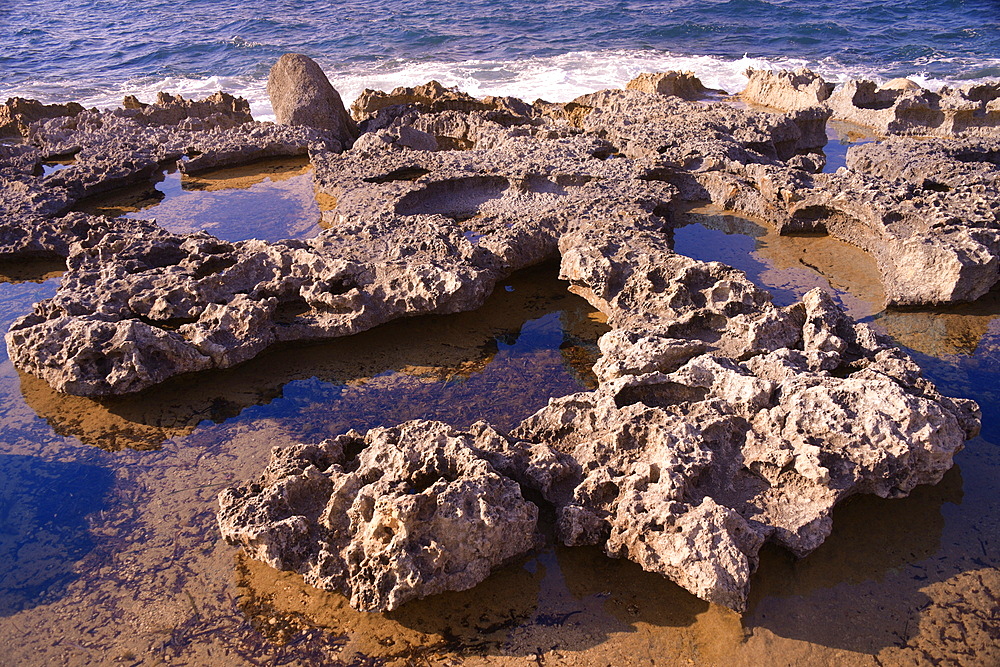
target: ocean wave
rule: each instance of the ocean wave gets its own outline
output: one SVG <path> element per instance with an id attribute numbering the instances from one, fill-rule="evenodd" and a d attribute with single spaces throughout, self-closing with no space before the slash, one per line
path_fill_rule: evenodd
<path id="1" fill-rule="evenodd" d="M 398 86 L 415 86 L 433 79 L 448 87 L 455 87 L 474 96 L 509 95 L 527 100 L 544 99 L 551 102 L 563 102 L 599 89 L 622 87 L 639 73 L 677 70 L 694 72 L 707 87 L 737 93 L 745 87 L 747 69 L 790 69 L 807 66 L 832 82 L 840 83 L 850 79 L 871 79 L 882 82 L 903 75 L 930 89 L 986 80 L 1000 75 L 1000 59 L 971 62 L 947 62 L 953 71 L 983 73 L 982 77 L 949 78 L 934 74 L 946 61 L 925 59 L 880 69 L 842 63 L 832 58 L 817 61 L 795 58 L 757 58 L 747 55 L 736 60 L 713 56 L 689 56 L 649 50 L 612 50 L 608 51 L 578 51 L 552 56 L 508 60 L 490 59 L 457 62 L 428 60 L 396 60 L 373 63 L 349 63 L 318 59 L 331 81 L 348 105 L 366 88 L 389 90 Z M 51 81 L 22 84 L 15 90 L 4 91 L 2 96 L 34 97 L 48 103 L 76 100 L 88 107 L 108 108 L 118 106 L 125 95 L 134 95 L 143 101 L 152 101 L 160 90 L 198 99 L 220 90 L 248 99 L 254 117 L 260 120 L 274 120 L 263 77 L 218 75 L 205 77 L 146 77 L 113 84 L 104 81 L 55 83 Z"/>

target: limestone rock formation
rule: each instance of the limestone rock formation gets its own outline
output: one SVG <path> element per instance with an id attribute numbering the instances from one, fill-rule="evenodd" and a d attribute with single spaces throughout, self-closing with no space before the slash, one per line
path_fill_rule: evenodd
<path id="1" fill-rule="evenodd" d="M 492 448 L 501 435 L 482 423 L 461 433 L 440 422 L 415 421 L 393 428 L 374 429 L 363 436 L 355 431 L 321 443 L 273 449 L 271 462 L 258 482 L 225 490 L 220 496 L 220 526 L 224 537 L 247 548 L 250 554 L 277 568 L 300 572 L 311 585 L 344 593 L 355 608 L 370 611 L 390 611 L 409 600 L 449 590 L 467 590 L 487 577 L 492 568 L 534 547 L 538 508 L 523 498 L 518 484 L 495 471 L 478 450 Z"/>
<path id="2" fill-rule="evenodd" d="M 30 124 L 39 120 L 64 116 L 73 116 L 85 110 L 79 103 L 43 105 L 36 100 L 17 97 L 7 99 L 6 104 L 0 105 L 0 138 L 21 137 L 26 135 Z"/>
<path id="3" fill-rule="evenodd" d="M 725 94 L 725 91 L 708 89 L 702 83 L 692 72 L 669 71 L 658 73 L 643 73 L 629 81 L 626 85 L 626 89 L 640 91 L 665 96 L 675 96 L 687 100 L 698 100 L 713 94 Z"/>
<path id="4" fill-rule="evenodd" d="M 895 79 L 883 85 L 867 80 L 850 80 L 836 88 L 808 69 L 793 70 L 776 71 L 748 70 L 749 83 L 739 97 L 749 102 L 774 108 L 781 111 L 796 111 L 819 105 L 829 108 L 832 118 L 873 129 L 884 136 L 899 135 L 955 137 L 1000 137 L 1000 82 L 968 84 L 955 88 L 946 87 L 937 92 L 930 91 L 907 79 Z"/>
<path id="5" fill-rule="evenodd" d="M 237 98 L 221 91 L 215 93 L 200 101 L 187 100 L 179 95 L 171 95 L 162 91 L 158 93 L 156 102 L 152 104 L 143 103 L 133 96 L 125 96 L 123 103 L 123 107 L 115 113 L 129 118 L 141 125 L 177 125 L 189 120 L 188 128 L 193 129 L 189 119 L 209 120 L 215 121 L 213 126 L 227 128 L 253 121 L 250 111 L 249 102 L 242 98 Z"/>
<path id="6" fill-rule="evenodd" d="M 463 92 L 445 87 L 437 81 L 433 80 L 425 84 L 414 87 L 398 87 L 389 92 L 367 89 L 351 104 L 351 116 L 359 122 L 373 116 L 383 108 L 400 105 L 412 105 L 425 112 L 435 113 L 448 110 L 465 112 L 490 110 L 493 108 L 489 103 L 475 98 Z"/>
<path id="7" fill-rule="evenodd" d="M 809 174 L 749 165 L 742 170 L 744 179 L 723 179 L 712 187 L 717 191 L 727 186 L 733 190 L 725 206 L 765 219 L 783 232 L 826 232 L 869 252 L 877 262 L 889 305 L 928 305 L 973 301 L 987 293 L 1000 279 L 1000 224 L 1000 204 L 995 195 L 1000 169 L 1000 147 L 995 140 L 920 140 L 894 137 L 884 142 L 853 146 L 848 153 L 848 169 L 832 174 Z"/>
<path id="8" fill-rule="evenodd" d="M 29 126 L 26 146 L 0 149 L 0 253 L 9 257 L 67 257 L 59 292 L 13 324 L 6 338 L 12 362 L 60 391 L 97 397 L 136 392 L 180 373 L 234 366 L 275 343 L 350 335 L 400 317 L 476 309 L 502 277 L 545 260 L 559 258 L 562 279 L 604 313 L 612 330 L 601 339 L 597 389 L 553 401 L 508 434 L 481 423 L 466 431 L 420 421 L 276 451 L 264 478 L 223 493 L 223 533 L 269 563 L 301 572 L 313 584 L 345 592 L 359 609 L 388 610 L 416 597 L 473 585 L 497 565 L 534 545 L 539 504 L 555 512 L 557 537 L 567 545 L 592 544 L 673 579 L 702 598 L 742 610 L 761 544 L 771 541 L 805 555 L 829 534 L 832 506 L 853 493 L 902 496 L 917 484 L 935 482 L 980 422 L 974 403 L 942 397 L 905 355 L 847 317 L 820 291 L 782 308 L 741 272 L 717 262 L 703 262 L 673 253 L 671 231 L 687 202 L 707 200 L 765 218 L 782 230 L 825 230 L 871 251 L 895 303 L 924 303 L 973 298 L 997 280 L 996 146 L 982 138 L 937 145 L 910 139 L 851 149 L 847 169 L 825 175 L 816 148 L 829 110 L 762 113 L 635 90 L 600 91 L 563 105 L 494 98 L 475 102 L 430 84 L 424 91 L 381 97 L 353 148 L 341 153 L 326 128 L 244 122 L 237 101 L 220 97 L 202 106 L 164 97 L 161 105 L 43 120 Z M 192 172 L 268 156 L 309 153 L 316 190 L 332 202 L 319 235 L 309 240 L 223 242 L 206 234 L 174 235 L 147 221 L 108 220 L 70 212 L 83 198 L 120 185 L 143 182 L 172 162 Z M 46 175 L 42 159 L 75 154 L 75 163 Z M 323 89 L 324 77 L 286 94 L 298 102 Z"/>
<path id="9" fill-rule="evenodd" d="M 872 81 L 859 80 L 847 82 L 830 97 L 829 103 L 835 118 L 874 128 L 885 135 L 952 136 L 973 136 L 1000 137 L 1000 82 L 981 84 L 968 84 L 954 89 L 944 88 L 936 93 L 922 88 L 898 84 L 880 87 Z"/>
<path id="10" fill-rule="evenodd" d="M 778 71 L 749 69 L 746 73 L 748 80 L 747 86 L 739 95 L 744 101 L 786 111 L 798 111 L 822 105 L 828 100 L 835 86 L 824 81 L 820 76 L 805 68 L 793 70 L 782 70 Z"/>
<path id="11" fill-rule="evenodd" d="M 327 133 L 343 147 L 349 147 L 357 135 L 356 126 L 344 107 L 340 96 L 317 63 L 305 55 L 290 53 L 282 56 L 272 68 L 268 79 L 267 90 L 278 124 L 300 125 L 317 129 Z"/>

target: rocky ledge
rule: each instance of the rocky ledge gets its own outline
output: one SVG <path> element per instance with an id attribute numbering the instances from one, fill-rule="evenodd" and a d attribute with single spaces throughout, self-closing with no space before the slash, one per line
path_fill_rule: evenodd
<path id="1" fill-rule="evenodd" d="M 975 299 L 997 282 L 997 149 L 988 137 L 936 143 L 904 139 L 851 149 L 846 170 L 823 174 L 828 108 L 803 105 L 787 113 L 759 112 L 690 99 L 713 94 L 688 74 L 644 75 L 625 90 L 599 91 L 563 105 L 503 98 L 476 99 L 436 84 L 363 94 L 348 113 L 314 62 L 286 56 L 268 81 L 282 125 L 255 123 L 239 100 L 217 95 L 199 104 L 164 95 L 158 103 L 105 112 L 80 110 L 22 125 L 25 144 L 0 147 L 1 256 L 67 258 L 58 294 L 13 324 L 6 338 L 13 363 L 64 392 L 93 396 L 136 392 L 181 373 L 234 366 L 273 344 L 354 334 L 399 317 L 476 309 L 501 279 L 522 268 L 557 258 L 569 287 L 606 314 L 612 331 L 600 339 L 599 388 L 552 402 L 508 433 L 482 422 L 465 431 L 423 420 L 276 451 L 264 477 L 221 494 L 222 534 L 272 565 L 300 571 L 312 584 L 343 591 L 359 609 L 389 610 L 415 597 L 472 586 L 501 564 L 537 545 L 539 509 L 555 512 L 557 538 L 568 545 L 593 544 L 669 577 L 701 597 L 740 610 L 761 545 L 770 540 L 804 556 L 829 534 L 832 506 L 854 493 L 903 496 L 918 484 L 937 482 L 980 421 L 975 403 L 942 397 L 909 359 L 866 326 L 853 323 L 828 296 L 816 290 L 794 305 L 776 308 L 769 295 L 731 267 L 677 255 L 671 248 L 672 230 L 690 202 L 707 201 L 766 219 L 785 232 L 826 230 L 873 253 L 892 303 L 937 303 Z M 71 211 L 86 196 L 144 179 L 168 163 L 190 171 L 308 153 L 317 191 L 332 203 L 315 238 L 268 243 L 169 233 L 150 221 L 98 218 Z M 73 165 L 46 175 L 43 160 L 75 154 Z M 825 94 L 823 86 L 808 86 L 804 96 Z"/>

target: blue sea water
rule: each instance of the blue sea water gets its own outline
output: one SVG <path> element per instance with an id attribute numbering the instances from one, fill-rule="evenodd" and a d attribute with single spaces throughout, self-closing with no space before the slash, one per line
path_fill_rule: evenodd
<path id="1" fill-rule="evenodd" d="M 106 0 L 26 0 L 0 3 L 0 98 L 22 94 L 49 102 L 76 99 L 99 106 L 118 104 L 123 93 L 151 97 L 159 88 L 194 95 L 222 89 L 249 97 L 258 115 L 269 115 L 264 87 L 269 67 L 286 51 L 302 52 L 319 60 L 348 101 L 366 87 L 389 88 L 435 78 L 475 94 L 508 94 L 559 101 L 602 87 L 619 86 L 641 71 L 683 68 L 695 71 L 707 84 L 735 92 L 743 86 L 746 67 L 809 66 L 833 81 L 862 76 L 883 79 L 906 75 L 931 86 L 1000 76 L 1000 2 L 985 0 L 905 0 L 891 3 L 850 0 L 627 0 L 609 3 L 584 0 L 470 0 L 462 3 L 437 0 L 359 0 L 345 4 L 298 0 Z"/>

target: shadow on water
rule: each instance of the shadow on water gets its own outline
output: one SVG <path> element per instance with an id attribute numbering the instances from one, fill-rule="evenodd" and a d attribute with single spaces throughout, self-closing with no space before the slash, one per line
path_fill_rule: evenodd
<path id="1" fill-rule="evenodd" d="M 746 628 L 765 627 L 778 635 L 832 647 L 870 653 L 910 638 L 900 634 L 917 629 L 918 612 L 931 601 L 920 591 L 935 580 L 941 581 L 963 570 L 959 567 L 942 571 L 921 564 L 940 552 L 945 521 L 942 505 L 960 505 L 963 500 L 963 477 L 958 467 L 951 468 L 938 485 L 917 487 L 906 499 L 884 499 L 873 496 L 855 496 L 840 504 L 833 513 L 833 532 L 817 550 L 800 560 L 781 548 L 770 545 L 761 552 L 761 564 L 753 579 L 749 608 L 743 620 Z M 816 622 L 818 608 L 829 622 Z"/>
<path id="2" fill-rule="evenodd" d="M 88 529 L 87 516 L 105 508 L 105 500 L 115 479 L 111 471 L 98 466 L 72 463 L 48 462 L 32 456 L 0 455 L 0 564 L 0 615 L 9 616 L 24 609 L 49 602 L 63 595 L 67 584 L 75 579 L 74 564 L 94 548 L 95 542 Z"/>
<path id="3" fill-rule="evenodd" d="M 710 606 L 658 574 L 649 574 L 632 562 L 610 559 L 597 547 L 549 546 L 494 571 L 488 579 L 468 591 L 444 593 L 408 603 L 398 610 L 384 614 L 363 613 L 352 609 L 342 595 L 311 588 L 297 575 L 275 570 L 241 554 L 237 557 L 236 574 L 241 609 L 248 621 L 271 641 L 289 645 L 318 640 L 318 634 L 338 643 L 342 660 L 413 664 L 443 656 L 460 657 L 495 655 L 533 657 L 538 651 L 584 651 L 604 643 L 611 634 L 633 634 L 639 624 L 663 628 L 683 628 L 691 626 Z"/>
<path id="4" fill-rule="evenodd" d="M 565 283 L 556 280 L 553 264 L 523 271 L 501 283 L 482 309 L 469 313 L 403 319 L 354 336 L 313 345 L 274 349 L 233 369 L 206 372 L 178 378 L 136 395 L 98 400 L 60 394 L 32 375 L 21 374 L 21 390 L 26 403 L 58 433 L 107 450 L 158 448 L 165 440 L 189 434 L 201 423 L 268 418 L 286 421 L 298 438 L 311 439 L 329 437 L 352 428 L 363 428 L 415 418 L 442 418 L 461 426 L 485 418 L 506 429 L 544 405 L 550 396 L 564 395 L 593 386 L 596 381 L 590 370 L 597 357 L 596 338 L 608 329 L 599 314 L 583 300 L 567 292 Z"/>

